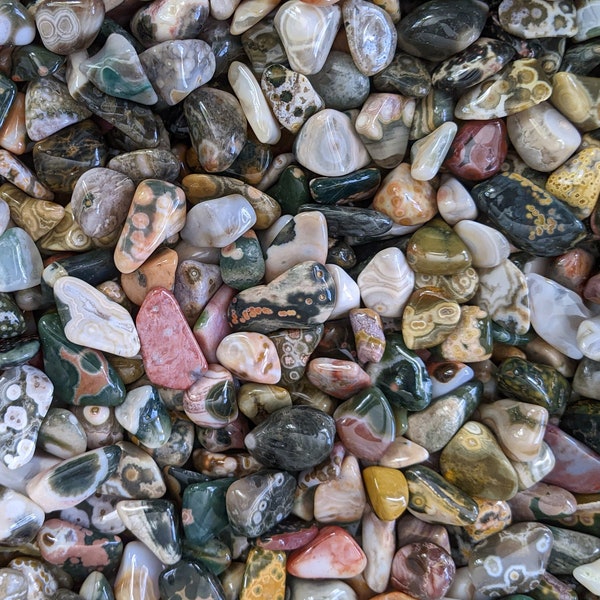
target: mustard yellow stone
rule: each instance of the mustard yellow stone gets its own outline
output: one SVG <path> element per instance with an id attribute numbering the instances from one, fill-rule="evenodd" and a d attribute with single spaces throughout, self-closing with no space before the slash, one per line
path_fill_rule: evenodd
<path id="1" fill-rule="evenodd" d="M 363 470 L 363 479 L 371 505 L 377 517 L 383 520 L 394 520 L 404 513 L 408 504 L 408 485 L 404 474 L 399 470 L 387 467 L 371 466 Z"/>
<path id="2" fill-rule="evenodd" d="M 242 589 L 240 595 L 240 600 L 261 600 L 267 598 L 274 600 L 284 600 L 286 577 L 286 554 L 282 551 L 274 551 L 254 546 L 249 553 L 242 581 Z"/>
<path id="3" fill-rule="evenodd" d="M 588 147 L 578 152 L 549 175 L 546 185 L 546 190 L 570 206 L 578 218 L 583 219 L 589 216 L 593 210 L 600 194 L 600 148 Z"/>

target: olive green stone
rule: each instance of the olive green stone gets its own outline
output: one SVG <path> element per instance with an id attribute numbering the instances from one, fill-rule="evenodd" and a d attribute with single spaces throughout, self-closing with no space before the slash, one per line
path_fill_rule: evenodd
<path id="1" fill-rule="evenodd" d="M 570 575 L 575 568 L 581 565 L 593 562 L 600 557 L 600 538 L 596 536 L 550 525 L 547 525 L 552 532 L 554 540 L 547 567 L 548 571 L 555 575 Z"/>
<path id="2" fill-rule="evenodd" d="M 568 406 L 561 419 L 560 426 L 563 430 L 588 446 L 597 453 L 600 453 L 600 437 L 598 433 L 600 430 L 600 403 L 594 400 L 584 398 Z M 600 524 L 600 514 L 598 520 Z"/>
<path id="3" fill-rule="evenodd" d="M 221 275 L 224 283 L 237 290 L 243 290 L 260 284 L 264 276 L 265 270 L 265 262 L 260 244 L 254 231 L 250 229 L 231 244 L 221 249 L 220 263 Z"/>
<path id="4" fill-rule="evenodd" d="M 276 184 L 267 190 L 267 193 L 274 198 L 280 205 L 282 210 L 282 214 L 296 215 L 300 206 L 310 201 L 308 180 L 303 170 L 296 165 L 289 165 L 281 174 Z"/>
<path id="5" fill-rule="evenodd" d="M 5 338 L 13 338 L 19 335 L 25 331 L 26 325 L 23 314 L 9 293 L 0 293 L 0 339 Z"/>

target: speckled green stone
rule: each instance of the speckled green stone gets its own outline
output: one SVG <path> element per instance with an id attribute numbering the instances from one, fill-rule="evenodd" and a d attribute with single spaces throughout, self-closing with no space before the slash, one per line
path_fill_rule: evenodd
<path id="1" fill-rule="evenodd" d="M 384 92 L 397 93 L 404 96 L 419 98 L 426 96 L 431 92 L 431 77 L 424 61 L 414 56 L 401 52 L 397 52 L 389 66 L 388 66 L 373 77 L 373 83 L 376 90 L 380 92 Z"/>
<path id="2" fill-rule="evenodd" d="M 120 377 L 101 352 L 72 343 L 65 336 L 61 321 L 57 313 L 51 313 L 41 317 L 38 323 L 38 328 L 44 356 L 44 369 L 55 386 L 55 398 L 67 404 L 84 405 L 116 406 L 122 403 L 125 397 L 125 387 Z"/>
<path id="3" fill-rule="evenodd" d="M 588 446 L 597 453 L 600 453 L 600 403 L 594 400 L 584 398 L 568 406 L 561 419 L 560 426 L 563 430 Z"/>
<path id="4" fill-rule="evenodd" d="M 243 290 L 260 284 L 264 276 L 265 270 L 265 263 L 261 247 L 256 235 L 253 230 L 249 230 L 231 244 L 221 249 L 221 253 L 219 265 L 223 282 L 236 290 Z"/>
<path id="5" fill-rule="evenodd" d="M 52 74 L 56 71 L 64 64 L 66 57 L 54 53 L 39 45 L 30 44 L 23 46 L 16 46 L 11 55 L 12 62 L 11 77 L 16 82 L 27 81 L 31 81 L 40 77 L 44 77 Z"/>
<path id="6" fill-rule="evenodd" d="M 226 597 L 221 584 L 216 576 L 198 561 L 188 559 L 181 561 L 172 567 L 164 570 L 159 576 L 159 586 L 161 597 L 171 600 L 196 600 L 200 598 L 206 599 L 221 600 Z"/>
<path id="7" fill-rule="evenodd" d="M 475 186 L 470 192 L 478 207 L 509 240 L 520 249 L 538 256 L 557 256 L 564 253 L 585 237 L 585 229 L 583 224 L 568 207 L 543 189 L 524 177 L 515 173 L 501 173 Z"/>
<path id="8" fill-rule="evenodd" d="M 40 348 L 39 340 L 30 338 L 20 339 L 13 338 L 8 340 L 0 340 L 0 370 L 24 364 L 33 358 L 38 352 Z"/>
<path id="9" fill-rule="evenodd" d="M 19 335 L 25 331 L 26 325 L 23 314 L 9 293 L 0 293 L 0 339 L 13 338 Z"/>
<path id="10" fill-rule="evenodd" d="M 235 545 L 217 538 L 212 538 L 201 546 L 194 545 L 184 540 L 183 545 L 183 554 L 184 560 L 191 560 L 199 563 L 214 575 L 218 576 L 226 570 L 232 563 L 232 552 L 231 548 Z M 225 529 L 221 536 L 224 540 L 229 540 L 228 534 L 231 530 Z"/>
<path id="11" fill-rule="evenodd" d="M 276 184 L 267 190 L 268 194 L 277 200 L 282 209 L 282 214 L 296 215 L 300 206 L 310 201 L 309 188 L 308 180 L 303 170 L 296 165 L 289 165 L 281 174 Z"/>
<path id="12" fill-rule="evenodd" d="M 424 363 L 418 355 L 407 348 L 401 335 L 396 333 L 386 336 L 386 348 L 380 363 L 370 363 L 367 369 L 373 384 L 381 389 L 390 402 L 412 411 L 422 410 L 430 404 L 432 396 L 432 387 L 431 380 Z"/>
<path id="13" fill-rule="evenodd" d="M 567 379 L 552 367 L 532 362 L 516 357 L 512 357 L 502 362 L 496 375 L 499 393 L 507 397 L 542 406 L 548 410 L 551 415 L 562 415 L 571 395 L 571 386 Z"/>
<path id="14" fill-rule="evenodd" d="M 548 571 L 557 576 L 566 575 L 570 575 L 577 566 L 593 562 L 600 557 L 600 538 L 596 536 L 559 527 L 547 525 L 551 531 L 553 536 L 553 543 L 547 567 Z"/>

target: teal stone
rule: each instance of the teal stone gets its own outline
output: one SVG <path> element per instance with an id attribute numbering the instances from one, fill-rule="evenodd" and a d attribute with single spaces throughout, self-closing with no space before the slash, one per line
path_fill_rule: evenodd
<path id="1" fill-rule="evenodd" d="M 322 411 L 309 406 L 288 406 L 280 409 L 271 414 L 251 431 L 245 438 L 245 445 L 250 454 L 263 465 L 269 468 L 283 469 L 293 472 L 311 468 L 328 458 L 332 450 L 336 432 L 336 426 L 332 417 Z"/>
<path id="2" fill-rule="evenodd" d="M 260 284 L 265 274 L 265 262 L 262 250 L 256 234 L 253 230 L 249 230 L 232 243 L 221 249 L 219 265 L 223 282 L 235 290 L 244 290 Z"/>
<path id="3" fill-rule="evenodd" d="M 66 57 L 54 53 L 42 46 L 33 44 L 16 47 L 11 54 L 12 63 L 11 70 L 11 79 L 16 82 L 30 81 L 53 74 L 64 64 Z"/>
<path id="4" fill-rule="evenodd" d="M 371 236 L 375 237 L 383 235 L 391 229 L 394 223 L 390 217 L 373 209 L 345 206 L 334 206 L 315 204 L 305 204 L 299 207 L 299 212 L 304 212 L 317 211 L 323 213 L 327 222 L 329 237 L 362 236 Z"/>
<path id="5" fill-rule="evenodd" d="M 163 468 L 163 473 L 166 485 L 169 491 L 171 498 L 173 498 L 180 507 L 182 503 L 184 491 L 190 484 L 208 482 L 211 478 L 196 471 L 177 466 L 168 465 Z"/>
<path id="6" fill-rule="evenodd" d="M 73 413 L 65 409 L 61 408 L 51 407 L 42 423 L 39 431 L 37 444 L 37 448 L 62 459 L 73 457 L 85 452 L 87 448 L 87 437 L 84 428 Z"/>
<path id="7" fill-rule="evenodd" d="M 531 362 L 516 356 L 503 361 L 500 365 L 496 375 L 499 394 L 503 394 L 507 397 L 542 406 L 548 410 L 551 415 L 558 416 L 562 415 L 571 396 L 571 386 L 568 380 L 555 369 L 549 366 Z"/>
<path id="8" fill-rule="evenodd" d="M 0 72 L 0 127 L 3 124 L 16 96 L 17 88 L 15 83 L 4 74 Z"/>
<path id="9" fill-rule="evenodd" d="M 381 171 L 377 168 L 372 167 L 355 171 L 345 176 L 333 177 L 316 177 L 312 179 L 309 184 L 309 188 L 310 194 L 316 203 L 328 205 L 349 203 L 372 198 L 377 191 L 381 183 Z"/>
<path id="10" fill-rule="evenodd" d="M 400 333 L 394 333 L 386 336 L 386 349 L 380 362 L 368 364 L 367 372 L 371 377 L 373 384 L 381 389 L 389 401 L 412 411 L 422 410 L 430 404 L 432 397 L 432 383 L 424 362 L 416 353 L 408 349 Z"/>
<path id="11" fill-rule="evenodd" d="M 389 65 L 373 77 L 373 84 L 376 91 L 381 92 L 396 93 L 408 97 L 421 98 L 426 96 L 430 93 L 432 84 L 430 75 L 425 62 L 418 58 L 402 52 L 397 52 Z"/>
<path id="12" fill-rule="evenodd" d="M 492 338 L 494 342 L 517 346 L 523 346 L 532 341 L 535 337 L 535 333 L 531 330 L 526 333 L 521 335 L 512 332 L 503 327 L 496 322 L 492 320 L 491 325 Z"/>
<path id="13" fill-rule="evenodd" d="M 38 330 L 43 352 L 45 372 L 55 385 L 55 399 L 70 405 L 83 405 L 116 406 L 122 403 L 125 398 L 125 387 L 117 372 L 100 351 L 84 347 L 69 341 L 64 334 L 64 329 L 57 313 L 50 313 L 41 317 L 38 323 Z"/>
<path id="14" fill-rule="evenodd" d="M 72 193 L 76 183 L 82 173 L 94 167 L 99 167 L 105 164 L 107 157 L 107 149 L 100 130 L 91 120 L 86 120 L 61 130 L 36 143 L 33 150 L 33 159 L 38 179 L 52 191 L 68 194 Z"/>
<path id="15" fill-rule="evenodd" d="M 184 540 L 183 547 L 183 559 L 198 562 L 203 566 L 211 573 L 218 576 L 228 569 L 232 563 L 232 550 L 229 548 L 234 544 L 229 544 L 218 538 L 213 538 L 201 546 L 192 545 Z M 226 529 L 223 534 L 223 538 L 229 530 Z"/>
<path id="16" fill-rule="evenodd" d="M 40 284 L 43 265 L 40 253 L 30 235 L 22 229 L 13 226 L 0 235 L 0 292 L 10 292 L 28 289 Z"/>
<path id="17" fill-rule="evenodd" d="M 112 587 L 104 574 L 98 571 L 94 571 L 88 575 L 82 584 L 79 591 L 80 595 L 86 600 L 114 600 L 114 596 Z"/>
<path id="18" fill-rule="evenodd" d="M 333 414 L 338 435 L 347 450 L 358 458 L 373 461 L 378 461 L 396 437 L 396 420 L 387 399 L 377 387 L 369 387 L 353 396 L 338 406 Z"/>
<path id="19" fill-rule="evenodd" d="M 227 491 L 226 498 L 226 507 L 230 525 L 233 533 L 248 537 L 258 537 L 265 533 L 288 516 L 292 511 L 297 484 L 296 477 L 284 471 L 273 471 L 267 470 L 244 477 L 233 482 Z"/>
<path id="20" fill-rule="evenodd" d="M 282 210 L 282 214 L 296 215 L 300 206 L 308 202 L 310 198 L 308 179 L 304 171 L 296 165 L 289 165 L 281 174 L 276 184 L 267 190 L 267 194 L 274 198 L 280 205 Z"/>
<path id="21" fill-rule="evenodd" d="M 591 399 L 584 398 L 574 403 L 570 404 L 562 416 L 560 423 L 560 427 L 566 432 L 589 447 L 597 453 L 600 453 L 600 403 Z"/>
<path id="22" fill-rule="evenodd" d="M 538 256 L 552 257 L 563 254 L 586 236 L 584 225 L 567 206 L 543 189 L 524 177 L 516 173 L 501 173 L 475 186 L 470 192 L 478 207 L 509 240 L 520 249 Z"/>
<path id="23" fill-rule="evenodd" d="M 114 249 L 95 249 L 89 251 L 59 258 L 48 265 L 42 273 L 42 286 L 51 288 L 59 277 L 66 276 L 71 276 L 80 279 L 93 286 L 96 286 L 102 283 L 119 277 L 120 273 L 116 267 L 113 259 Z"/>
<path id="24" fill-rule="evenodd" d="M 196 600 L 200 598 L 214 600 L 225 600 L 226 596 L 219 579 L 198 561 L 188 560 L 183 560 L 172 567 L 161 572 L 159 579 L 159 586 L 161 597 L 171 600 Z"/>
<path id="25" fill-rule="evenodd" d="M 13 338 L 20 335 L 25 331 L 26 327 L 25 319 L 23 314 L 10 294 L 0 292 L 0 339 Z"/>
<path id="26" fill-rule="evenodd" d="M 547 567 L 547 570 L 554 575 L 570 575 L 575 568 L 581 565 L 590 563 L 600 558 L 600 537 L 554 526 L 547 524 L 553 536 L 553 543 Z"/>
<path id="27" fill-rule="evenodd" d="M 412 514 L 423 521 L 430 523 L 464 526 L 475 522 L 479 512 L 478 504 L 460 489 L 447 481 L 440 474 L 425 466 L 419 465 L 414 465 L 407 468 L 404 472 L 407 481 L 409 492 L 408 510 Z"/>
<path id="28" fill-rule="evenodd" d="M 24 364 L 33 358 L 40 351 L 40 344 L 38 340 L 29 338 L 21 339 L 22 338 L 15 339 L 13 338 L 8 340 L 0 340 L 0 370 L 6 369 Z"/>
<path id="29" fill-rule="evenodd" d="M 313 261 L 305 261 L 294 266 L 266 285 L 258 286 L 242 291 L 233 298 L 227 310 L 228 321 L 235 331 L 254 331 L 266 334 L 284 328 L 294 328 L 311 326 L 325 322 L 332 313 L 336 297 L 335 283 L 329 271 L 320 263 Z"/>
<path id="30" fill-rule="evenodd" d="M 226 492 L 234 481 L 230 478 L 210 481 L 192 484 L 186 487 L 183 494 L 182 517 L 183 530 L 186 541 L 190 544 L 196 546 L 201 546 L 221 533 L 229 524 L 225 503 Z"/>
<path id="31" fill-rule="evenodd" d="M 181 559 L 182 553 L 181 539 L 179 533 L 177 512 L 173 503 L 164 499 L 147 499 L 145 500 L 123 500 L 117 503 L 116 508 L 118 514 L 129 531 L 148 547 L 163 564 L 171 565 L 176 563 Z"/>
<path id="32" fill-rule="evenodd" d="M 170 416 L 167 409 L 158 392 L 157 388 L 151 385 L 144 385 L 131 390 L 127 393 L 123 402 L 115 408 L 115 417 L 122 427 L 138 439 L 140 443 L 149 448 L 158 448 L 166 443 L 171 434 L 172 425 Z"/>

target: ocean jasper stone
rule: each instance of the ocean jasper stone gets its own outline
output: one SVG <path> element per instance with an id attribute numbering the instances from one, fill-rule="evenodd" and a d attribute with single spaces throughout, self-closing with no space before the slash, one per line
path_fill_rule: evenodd
<path id="1" fill-rule="evenodd" d="M 499 266 L 510 254 L 510 244 L 504 235 L 497 230 L 493 228 L 473 220 L 468 219 L 464 219 L 455 224 L 453 229 L 467 246 L 472 256 L 472 266 L 479 268 L 489 268 Z"/>
<path id="2" fill-rule="evenodd" d="M 237 395 L 237 401 L 240 412 L 256 425 L 261 423 L 266 420 L 269 416 L 280 409 L 293 405 L 289 391 L 285 388 L 278 386 L 265 384 L 247 383 L 241 386 Z"/>
<path id="3" fill-rule="evenodd" d="M 159 0 L 151 7 L 147 5 L 139 9 L 131 19 L 131 31 L 144 47 L 149 47 L 161 42 L 174 39 L 189 39 L 196 38 L 200 32 L 209 14 L 209 0 L 190 0 L 175 3 L 171 0 Z"/>
<path id="4" fill-rule="evenodd" d="M 267 285 L 250 288 L 241 292 L 235 296 L 228 308 L 228 319 L 233 328 L 268 333 L 284 328 L 305 327 L 325 322 L 333 311 L 336 295 L 333 279 L 323 264 L 312 261 L 308 261 L 296 265 L 282 274 Z"/>
<path id="5" fill-rule="evenodd" d="M 199 162 L 207 172 L 223 172 L 231 166 L 242 150 L 247 140 L 247 122 L 242 108 L 234 95 L 218 89 L 203 86 L 190 93 L 184 101 L 184 111 L 189 128 L 192 144 L 197 154 Z M 226 145 L 222 145 L 222 140 L 229 140 Z"/>
<path id="6" fill-rule="evenodd" d="M 160 596 L 158 581 L 160 574 L 164 567 L 163 563 L 152 553 L 146 545 L 138 541 L 130 541 L 125 547 L 120 565 L 114 580 L 113 590 L 115 599 L 119 600 L 132 597 L 145 597 L 149 600 L 158 600 Z"/>
<path id="7" fill-rule="evenodd" d="M 368 366 L 367 371 L 374 385 L 382 391 L 387 399 L 394 404 L 412 411 L 421 411 L 430 404 L 432 391 L 431 380 L 424 363 L 420 357 L 407 347 L 401 335 L 397 333 L 393 333 L 386 336 L 386 347 L 382 359 L 377 363 L 372 363 Z"/>
<path id="8" fill-rule="evenodd" d="M 475 547 L 469 560 L 469 570 L 473 583 L 477 589 L 489 596 L 504 596 L 516 593 L 526 593 L 538 586 L 547 564 L 552 546 L 553 536 L 546 526 L 532 522 L 512 525 L 504 530 L 489 537 Z"/>
<path id="9" fill-rule="evenodd" d="M 453 140 L 457 132 L 458 126 L 452 122 L 445 122 L 429 134 L 415 141 L 411 148 L 411 174 L 414 179 L 424 181 L 430 181 L 437 175 L 450 148 Z"/>
<path id="10" fill-rule="evenodd" d="M 283 600 L 286 592 L 286 566 L 287 556 L 285 552 L 281 551 L 276 551 L 258 547 L 255 547 L 250 550 L 246 563 L 242 584 L 241 598 L 246 597 L 248 591 L 252 590 L 252 595 L 256 589 L 260 589 L 265 596 L 277 600 Z"/>
<path id="11" fill-rule="evenodd" d="M 598 128 L 600 121 L 592 108 L 597 104 L 597 100 L 600 90 L 599 86 L 600 78 L 574 74 L 560 71 L 554 75 L 551 101 L 558 110 L 563 114 L 581 131 L 586 132 Z"/>
<path id="12" fill-rule="evenodd" d="M 306 375 L 309 381 L 316 387 L 333 397 L 344 400 L 348 398 L 371 385 L 371 381 L 370 377 L 358 364 L 353 361 L 349 361 L 321 357 L 310 360 L 306 371 Z"/>
<path id="13" fill-rule="evenodd" d="M 488 77 L 498 72 L 513 58 L 515 51 L 508 43 L 493 38 L 481 37 L 464 50 L 446 59 L 436 66 L 431 76 L 433 85 L 449 91 L 458 92 L 482 82 Z"/>
<path id="14" fill-rule="evenodd" d="M 332 525 L 322 528 L 316 538 L 304 547 L 291 553 L 288 560 L 287 570 L 292 575 L 306 579 L 316 579 L 321 580 L 333 577 L 339 579 L 346 579 L 354 577 L 363 572 L 367 564 L 367 558 L 363 551 L 351 535 L 339 526 Z"/>
<path id="15" fill-rule="evenodd" d="M 268 468 L 283 469 L 292 472 L 310 468 L 320 463 L 328 457 L 332 449 L 335 435 L 335 424 L 333 419 L 325 413 L 308 406 L 290 406 L 276 411 L 251 431 L 245 438 L 245 446 L 253 457 Z"/>
<path id="16" fill-rule="evenodd" d="M 20 160 L 6 150 L 0 148 L 0 174 L 8 181 L 23 191 L 30 196 L 44 200 L 53 200 L 54 196 L 53 192 L 36 178 L 31 170 Z"/>
<path id="17" fill-rule="evenodd" d="M 376 363 L 380 361 L 384 353 L 386 344 L 382 321 L 378 312 L 368 308 L 356 308 L 349 311 L 349 317 L 352 329 L 354 334 L 357 351 L 357 357 L 360 363 L 365 363 L 372 362 Z"/>
<path id="18" fill-rule="evenodd" d="M 59 316 L 55 313 L 49 313 L 41 317 L 38 323 L 38 330 L 43 352 L 44 368 L 49 378 L 55 385 L 54 395 L 56 399 L 71 405 L 95 405 L 114 406 L 120 404 L 125 396 L 125 388 L 123 382 L 117 372 L 108 361 L 102 352 L 73 343 L 66 338 Z"/>
<path id="19" fill-rule="evenodd" d="M 440 600 L 444 598 L 454 578 L 456 567 L 451 555 L 436 544 L 429 542 L 423 542 L 409 544 L 401 547 L 394 556 L 391 571 L 391 585 L 405 594 L 423 600 Z"/>
<path id="20" fill-rule="evenodd" d="M 284 471 L 263 471 L 263 472 L 247 476 L 237 480 L 229 486 L 226 495 L 226 505 L 228 518 L 232 529 L 239 534 L 249 537 L 257 537 L 266 532 L 289 515 L 292 510 L 296 485 L 295 477 Z"/>
<path id="21" fill-rule="evenodd" d="M 5 508 L 0 525 L 0 539 L 3 545 L 10 547 L 24 545 L 32 541 L 43 524 L 45 517 L 44 512 L 36 503 L 32 501 L 26 496 L 0 484 L 0 498 Z"/>
<path id="22" fill-rule="evenodd" d="M 49 512 L 75 506 L 95 493 L 101 484 L 107 480 L 117 470 L 122 451 L 116 444 L 86 452 L 78 456 L 64 460 L 53 467 L 36 475 L 27 483 L 26 490 L 30 498 L 42 507 L 45 512 Z"/>
<path id="23" fill-rule="evenodd" d="M 232 243 L 221 249 L 220 268 L 224 283 L 237 290 L 247 289 L 259 285 L 265 274 L 265 262 L 260 244 L 254 231 L 249 230 Z"/>
<path id="24" fill-rule="evenodd" d="M 109 572 L 117 566 L 121 558 L 123 547 L 121 539 L 117 536 L 108 536 L 60 519 L 48 519 L 37 534 L 37 541 L 42 558 L 47 562 L 54 565 L 58 565 L 73 577 L 83 578 L 93 571 L 105 571 Z"/>
<path id="25" fill-rule="evenodd" d="M 502 173 L 495 176 L 473 188 L 472 193 L 480 210 L 487 215 L 515 246 L 537 256 L 556 256 L 564 253 L 584 236 L 584 228 L 582 222 L 567 208 L 549 193 L 524 177 L 515 173 Z"/>
<path id="26" fill-rule="evenodd" d="M 136 325 L 140 338 L 142 356 L 146 373 L 153 384 L 178 389 L 186 389 L 203 376 L 207 368 L 207 362 L 173 294 L 164 288 L 154 288 L 147 294 L 136 318 Z M 169 328 L 163 326 L 168 322 Z"/>
<path id="27" fill-rule="evenodd" d="M 517 113 L 549 99 L 553 92 L 553 88 L 549 81 L 539 61 L 534 58 L 516 59 L 501 71 L 482 82 L 468 89 L 459 99 L 456 105 L 455 112 L 456 118 L 467 120 L 476 119 L 494 119 Z"/>
<path id="28" fill-rule="evenodd" d="M 347 38 L 351 54 L 356 65 L 364 75 L 373 76 L 389 65 L 393 58 L 397 40 L 397 33 L 390 15 L 382 7 L 369 3 L 364 0 L 351 0 L 343 4 L 342 13 Z"/>
<path id="29" fill-rule="evenodd" d="M 260 78 L 270 65 L 280 65 L 287 62 L 285 51 L 281 40 L 274 27 L 274 22 L 275 12 L 270 14 L 242 33 L 241 40 L 243 49 L 250 61 L 252 70 Z"/>
<path id="30" fill-rule="evenodd" d="M 390 64 L 384 69 L 375 75 L 373 79 L 374 88 L 378 91 L 397 93 L 408 97 L 419 98 L 426 96 L 431 90 L 431 78 L 424 62 L 418 58 L 402 52 L 397 51 Z"/>
<path id="31" fill-rule="evenodd" d="M 59 408 L 50 408 L 40 427 L 37 444 L 39 449 L 49 453 L 62 459 L 73 457 L 84 452 L 87 448 L 87 437 L 82 425 L 74 414 L 70 410 Z"/>
<path id="32" fill-rule="evenodd" d="M 507 153 L 507 138 L 506 127 L 503 120 L 499 119 L 482 121 L 471 121 L 464 123 L 460 126 L 451 146 L 444 164 L 453 174 L 460 178 L 471 181 L 480 181 L 488 178 L 499 172 Z"/>
<path id="33" fill-rule="evenodd" d="M 515 399 L 541 406 L 547 409 L 550 415 L 562 415 L 571 395 L 571 387 L 569 381 L 555 369 L 549 366 L 535 363 L 516 357 L 512 357 L 502 362 L 496 375 L 499 392 Z"/>
<path id="34" fill-rule="evenodd" d="M 292 69 L 305 75 L 317 73 L 321 70 L 330 51 L 342 19 L 340 6 L 312 6 L 299 0 L 291 0 L 282 4 L 275 15 L 274 26 L 280 37 Z"/>
<path id="35" fill-rule="evenodd" d="M 548 37 L 572 37 L 577 33 L 576 12 L 575 4 L 569 1 L 558 4 L 544 0 L 535 0 L 531 2 L 525 2 L 517 0 L 503 0 L 498 7 L 498 15 L 500 24 L 505 31 L 520 38 L 529 39 Z"/>
<path id="36" fill-rule="evenodd" d="M 395 423 L 391 407 L 387 399 L 377 387 L 370 387 L 358 393 L 337 407 L 334 415 L 338 434 L 347 449 L 358 458 L 377 461 L 395 438 Z"/>
<path id="37" fill-rule="evenodd" d="M 343 176 L 366 166 L 370 161 L 370 157 L 363 143 L 358 136 L 348 116 L 342 112 L 328 108 L 317 113 L 308 119 L 300 131 L 294 143 L 294 153 L 299 163 L 306 168 L 322 176 Z"/>
<path id="38" fill-rule="evenodd" d="M 461 317 L 456 327 L 446 338 L 440 346 L 441 354 L 445 360 L 458 361 L 467 363 L 483 361 L 491 357 L 493 346 L 491 326 L 491 319 L 486 311 L 477 306 L 469 306 L 463 305 L 461 309 Z"/>
<path id="39" fill-rule="evenodd" d="M 4 45 L 19 46 L 30 44 L 35 37 L 35 24 L 33 17 L 25 7 L 19 2 L 10 0 L 3 5 L 0 17 L 5 23 L 5 27 L 0 38 L 0 44 Z"/>
<path id="40" fill-rule="evenodd" d="M 40 284 L 43 267 L 40 253 L 30 235 L 23 229 L 16 227 L 12 227 L 3 232 L 0 236 L 0 253 L 4 259 L 0 263 L 0 292 L 10 292 L 27 289 Z"/>
<path id="41" fill-rule="evenodd" d="M 125 397 L 124 402 L 115 408 L 115 416 L 117 420 L 126 430 L 137 438 L 146 448 L 157 448 L 166 443 L 171 433 L 171 419 L 165 405 L 158 394 L 158 390 L 152 386 L 144 385 L 129 391 Z"/>
<path id="42" fill-rule="evenodd" d="M 199 561 L 185 559 L 161 572 L 159 578 L 159 586 L 161 597 L 170 598 L 180 598 L 184 600 L 190 600 L 194 598 L 212 598 L 219 599 L 224 597 L 223 587 L 214 573 Z"/>
<path id="43" fill-rule="evenodd" d="M 508 117 L 506 123 L 509 137 L 514 147 L 528 166 L 539 171 L 546 172 L 554 171 L 568 159 L 579 146 L 581 142 L 581 136 L 573 124 L 547 102 L 543 102 L 537 105 Z"/>
<path id="44" fill-rule="evenodd" d="M 45 0 L 36 7 L 35 16 L 35 22 L 43 44 L 49 50 L 57 54 L 65 55 L 88 48 L 97 36 L 105 16 L 105 6 L 101 0 L 76 0 L 69 3 L 67 7 L 62 3 L 51 0 Z"/>
<path id="45" fill-rule="evenodd" d="M 412 350 L 433 347 L 442 342 L 458 323 L 460 316 L 460 307 L 458 303 L 447 300 L 436 288 L 421 288 L 414 291 L 409 299 L 402 316 L 402 334 L 408 348 Z"/>
<path id="46" fill-rule="evenodd" d="M 486 426 L 474 421 L 467 421 L 444 448 L 440 456 L 440 471 L 447 480 L 461 489 L 471 496 L 496 500 L 508 500 L 516 494 L 518 489 L 517 475 L 492 433 Z"/>
<path id="47" fill-rule="evenodd" d="M 421 5 L 412 11 L 400 21 L 397 27 L 398 33 L 398 46 L 405 52 L 428 60 L 437 61 L 443 60 L 467 47 L 478 38 L 483 28 L 489 10 L 486 6 L 470 0 L 462 0 L 458 2 L 438 1 L 432 0 Z"/>
<path id="48" fill-rule="evenodd" d="M 168 182 L 155 179 L 146 179 L 137 186 L 126 220 L 115 249 L 114 258 L 115 264 L 121 273 L 131 273 L 141 265 L 164 240 L 177 233 L 184 227 L 186 220 L 186 198 L 182 189 Z"/>
<path id="49" fill-rule="evenodd" d="M 25 556 L 21 556 L 10 561 L 6 568 L 11 574 L 16 573 L 21 576 L 25 588 L 22 596 L 18 595 L 14 600 L 24 600 L 31 597 L 38 599 L 44 599 L 53 596 L 57 591 L 59 587 L 59 583 L 52 569 L 42 560 L 31 558 Z M 10 578 L 14 583 L 14 578 Z"/>
<path id="50" fill-rule="evenodd" d="M 401 163 L 386 176 L 373 201 L 373 208 L 391 217 L 397 224 L 410 226 L 423 224 L 430 220 L 437 213 L 436 194 L 431 182 L 415 180 L 410 173 L 411 169 L 409 163 Z"/>
<path id="51" fill-rule="evenodd" d="M 192 259 L 188 259 L 180 262 L 177 266 L 175 273 L 173 285 L 173 293 L 190 326 L 194 324 L 209 301 L 219 288 L 222 283 L 219 267 L 216 265 L 203 263 Z"/>

